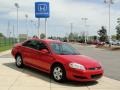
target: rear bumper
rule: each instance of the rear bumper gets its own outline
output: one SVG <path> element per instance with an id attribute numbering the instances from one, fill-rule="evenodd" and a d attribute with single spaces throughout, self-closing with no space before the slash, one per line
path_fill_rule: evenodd
<path id="1" fill-rule="evenodd" d="M 101 78 L 103 75 L 103 70 L 102 69 L 98 70 L 88 70 L 82 71 L 75 69 L 71 69 L 66 72 L 67 76 L 67 77 L 69 80 L 80 81 L 96 81 L 96 80 Z"/>

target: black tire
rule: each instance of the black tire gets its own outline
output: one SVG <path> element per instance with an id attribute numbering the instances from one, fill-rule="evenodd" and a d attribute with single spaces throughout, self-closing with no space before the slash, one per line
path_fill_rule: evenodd
<path id="1" fill-rule="evenodd" d="M 66 80 L 66 73 L 65 69 L 62 65 L 58 64 L 59 65 L 54 65 L 52 68 L 51 73 L 51 77 L 57 82 L 65 82 Z M 57 70 L 59 71 L 58 68 L 59 70 L 60 68 L 60 72 L 56 72 L 54 71 Z M 56 75 L 54 74 L 56 73 Z M 57 77 L 57 75 L 58 75 L 58 76 Z"/>
<path id="2" fill-rule="evenodd" d="M 22 68 L 23 66 L 23 60 L 21 55 L 17 55 L 16 58 L 16 62 L 15 63 L 18 68 Z"/>

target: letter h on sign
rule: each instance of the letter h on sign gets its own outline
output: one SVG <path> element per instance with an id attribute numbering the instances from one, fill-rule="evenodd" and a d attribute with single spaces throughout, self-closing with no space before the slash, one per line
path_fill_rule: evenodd
<path id="1" fill-rule="evenodd" d="M 47 7 L 46 4 L 38 4 L 38 11 L 43 12 L 43 13 L 47 11 Z"/>

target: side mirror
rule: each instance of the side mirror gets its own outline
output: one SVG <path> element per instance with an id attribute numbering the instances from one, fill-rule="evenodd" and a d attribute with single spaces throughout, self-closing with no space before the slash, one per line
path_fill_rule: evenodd
<path id="1" fill-rule="evenodd" d="M 50 52 L 46 49 L 43 49 L 39 51 L 44 54 L 48 54 Z"/>

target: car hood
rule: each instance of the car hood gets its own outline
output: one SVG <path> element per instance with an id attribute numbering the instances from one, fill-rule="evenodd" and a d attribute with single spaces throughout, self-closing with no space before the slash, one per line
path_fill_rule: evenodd
<path id="1" fill-rule="evenodd" d="M 83 65 L 87 68 L 94 67 L 99 67 L 100 66 L 99 62 L 91 58 L 84 55 L 59 55 L 60 57 L 68 61 L 69 62 L 78 63 Z"/>

